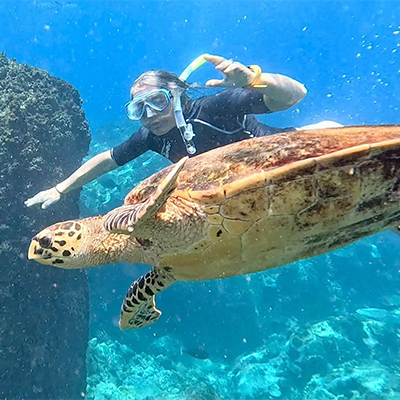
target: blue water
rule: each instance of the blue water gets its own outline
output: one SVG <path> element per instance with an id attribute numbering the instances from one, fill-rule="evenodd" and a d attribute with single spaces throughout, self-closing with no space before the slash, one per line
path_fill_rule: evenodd
<path id="1" fill-rule="evenodd" d="M 398 113 L 399 35 L 399 3 L 395 1 L 382 2 L 288 1 L 275 2 L 265 1 L 201 1 L 78 1 L 74 2 L 30 1 L 0 1 L 0 19 L 1 49 L 19 61 L 44 68 L 54 75 L 70 81 L 81 93 L 89 122 L 94 129 L 121 116 L 133 79 L 149 68 L 164 68 L 179 74 L 192 59 L 205 52 L 214 53 L 246 63 L 258 63 L 267 71 L 287 74 L 305 83 L 309 91 L 307 98 L 294 110 L 268 117 L 270 124 L 291 125 L 305 124 L 320 119 L 336 119 L 344 123 L 364 123 L 395 122 Z M 212 67 L 197 72 L 195 79 L 202 83 L 213 74 Z"/>
<path id="2" fill-rule="evenodd" d="M 95 340 L 109 344 L 110 348 L 96 348 L 97 342 L 91 342 L 91 350 L 98 356 L 88 358 L 90 374 L 88 394 L 97 399 L 161 398 L 160 392 L 170 399 L 203 398 L 313 398 L 304 393 L 319 393 L 316 398 L 359 399 L 400 398 L 399 384 L 396 380 L 398 364 L 397 313 L 386 319 L 387 313 L 399 308 L 399 239 L 390 233 L 384 233 L 339 252 L 267 273 L 221 281 L 177 284 L 160 295 L 158 303 L 164 314 L 154 326 L 135 332 L 121 333 L 116 326 L 121 300 L 131 282 L 148 269 L 143 266 L 102 267 L 89 273 L 91 288 L 91 332 Z M 140 73 L 152 68 L 162 68 L 179 73 L 196 57 L 205 52 L 235 59 L 245 64 L 258 64 L 267 72 L 282 73 L 303 82 L 309 90 L 306 98 L 290 110 L 259 118 L 266 124 L 278 126 L 299 126 L 329 119 L 345 125 L 399 123 L 400 63 L 400 2 L 392 1 L 180 1 L 0 1 L 0 50 L 18 61 L 45 69 L 51 74 L 71 82 L 80 92 L 93 136 L 92 147 L 114 145 L 126 138 L 106 137 L 98 128 L 124 118 L 123 106 L 128 99 L 130 84 Z M 130 185 L 114 175 L 110 184 L 121 185 L 120 198 L 111 199 L 103 211 L 90 195 L 96 193 L 96 185 L 84 189 L 81 207 L 83 215 L 105 211 L 120 204 Z M 148 167 L 144 158 L 129 167 L 135 182 L 166 163 L 155 156 Z M 308 340 L 327 320 L 337 335 L 314 334 L 316 338 L 328 337 L 329 345 L 317 344 L 308 350 Z M 189 379 L 195 373 L 194 387 L 205 385 L 204 393 L 189 397 L 175 381 Z M 196 71 L 191 80 L 201 83 L 218 75 L 210 65 Z M 284 359 L 293 360 L 292 370 L 274 366 L 286 373 L 273 380 L 271 359 L 284 364 Z M 191 356 L 185 350 L 207 348 L 209 361 Z M 385 310 L 372 313 L 376 319 L 362 320 L 357 310 L 368 308 Z M 302 344 L 298 353 L 289 346 L 294 336 Z M 353 368 L 346 379 L 345 361 Z M 138 366 L 148 356 L 149 368 Z M 177 341 L 164 346 L 159 338 Z M 302 362 L 310 359 L 308 351 L 313 351 L 315 362 Z M 148 391 L 140 392 L 138 388 L 144 381 Z M 357 366 L 357 359 L 363 359 L 361 371 Z M 334 375 L 326 363 L 337 367 Z M 161 352 L 168 360 L 156 360 Z M 351 342 L 343 344 L 339 334 Z M 159 382 L 162 369 L 164 387 Z M 110 351 L 109 359 L 100 355 Z M 335 378 L 342 383 L 331 386 Z M 364 385 L 348 383 L 353 382 L 369 382 Z M 250 364 L 260 369 L 248 370 Z M 323 391 L 328 387 L 333 397 Z M 132 122 L 132 133 L 138 127 Z M 330 386 L 322 381 L 330 379 Z"/>

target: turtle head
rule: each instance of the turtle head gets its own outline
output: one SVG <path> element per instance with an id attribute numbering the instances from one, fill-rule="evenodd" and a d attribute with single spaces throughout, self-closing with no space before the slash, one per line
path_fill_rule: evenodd
<path id="1" fill-rule="evenodd" d="M 123 261 L 143 263 L 143 247 L 135 237 L 129 235 L 110 232 L 103 227 L 103 215 L 79 220 L 74 220 L 57 223 L 41 231 L 32 238 L 28 253 L 28 258 L 43 264 L 65 269 L 75 269 L 101 265 Z"/>
<path id="2" fill-rule="evenodd" d="M 28 258 L 43 264 L 67 269 L 82 268 L 84 263 L 84 252 L 82 251 L 86 240 L 87 230 L 84 224 L 80 221 L 68 221 L 55 224 L 43 230 L 33 237 L 28 252 Z"/>

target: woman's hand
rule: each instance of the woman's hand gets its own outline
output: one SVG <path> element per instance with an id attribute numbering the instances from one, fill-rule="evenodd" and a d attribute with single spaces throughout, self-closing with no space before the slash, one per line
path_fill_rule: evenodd
<path id="1" fill-rule="evenodd" d="M 225 75 L 222 80 L 214 79 L 207 81 L 206 84 L 208 86 L 221 87 L 245 87 L 251 84 L 256 78 L 256 74 L 252 70 L 240 63 L 229 60 L 222 57 L 213 55 L 206 54 L 202 56 L 209 62 L 215 66 L 216 70 L 220 71 Z"/>
<path id="2" fill-rule="evenodd" d="M 40 192 L 33 197 L 25 201 L 24 204 L 28 207 L 30 207 L 37 204 L 42 204 L 40 208 L 45 209 L 49 207 L 60 200 L 61 196 L 60 191 L 59 193 L 55 187 L 52 188 L 47 190 L 45 190 Z"/>
<path id="3" fill-rule="evenodd" d="M 211 79 L 205 84 L 209 86 L 226 87 L 242 87 L 251 90 L 255 90 L 262 94 L 264 102 L 269 111 L 273 112 L 286 110 L 294 105 L 303 99 L 307 92 L 303 84 L 289 77 L 279 74 L 261 72 L 261 68 L 255 65 L 251 67 L 247 67 L 240 63 L 225 59 L 219 56 L 204 54 L 204 59 L 214 65 L 217 70 L 222 72 L 225 76 L 222 80 Z"/>

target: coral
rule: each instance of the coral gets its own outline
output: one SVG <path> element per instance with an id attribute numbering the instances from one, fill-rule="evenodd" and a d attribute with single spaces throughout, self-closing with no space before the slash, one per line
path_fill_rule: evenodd
<path id="1" fill-rule="evenodd" d="M 100 342 L 95 338 L 89 342 L 88 357 L 89 370 L 87 395 L 89 399 L 144 399 L 205 399 L 218 399 L 218 392 L 225 394 L 228 386 L 226 379 L 226 373 L 224 365 L 205 360 L 199 360 L 181 352 L 179 345 L 176 351 L 169 352 L 169 357 L 162 354 L 163 349 L 167 350 L 168 346 L 178 344 L 175 339 L 165 337 L 157 339 L 150 352 L 154 354 L 143 353 L 134 353 L 128 346 L 122 345 L 116 341 L 109 341 L 105 344 Z"/>
<path id="2" fill-rule="evenodd" d="M 394 400 L 400 395 L 399 363 L 395 355 L 390 365 L 385 364 L 385 358 L 359 340 L 353 343 L 346 328 L 349 322 L 353 328 L 352 336 L 360 338 L 364 335 L 364 326 L 354 314 L 348 317 L 332 318 L 310 325 L 296 326 L 293 333 L 284 332 L 271 338 L 271 342 L 253 352 L 226 363 L 219 362 L 212 357 L 202 360 L 189 356 L 183 349 L 179 341 L 171 336 L 158 337 L 145 352 L 136 352 L 114 340 L 108 340 L 106 344 L 95 338 L 90 341 L 88 362 L 89 368 L 88 399 L 168 399 L 172 400 L 191 399 L 244 399 L 248 400 L 289 398 L 295 400 L 317 399 L 330 400 Z M 400 348 L 400 339 L 394 329 L 391 333 L 392 348 Z M 380 329 L 376 335 L 384 333 Z M 387 331 L 385 340 L 389 340 Z"/>

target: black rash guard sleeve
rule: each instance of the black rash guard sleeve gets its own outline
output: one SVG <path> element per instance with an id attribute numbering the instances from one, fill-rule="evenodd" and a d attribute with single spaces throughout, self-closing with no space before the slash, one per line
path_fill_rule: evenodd
<path id="1" fill-rule="evenodd" d="M 149 150 L 153 150 L 152 142 L 150 136 L 150 132 L 147 128 L 142 127 L 124 142 L 119 145 L 115 147 L 111 150 L 111 156 L 118 166 L 124 165 L 130 161 L 144 153 Z"/>
<path id="2" fill-rule="evenodd" d="M 265 114 L 271 112 L 265 104 L 264 101 L 264 95 L 258 91 L 239 88 L 227 89 L 210 96 L 205 97 L 197 100 L 203 112 L 209 115 L 214 115 L 215 113 L 229 115 Z"/>

